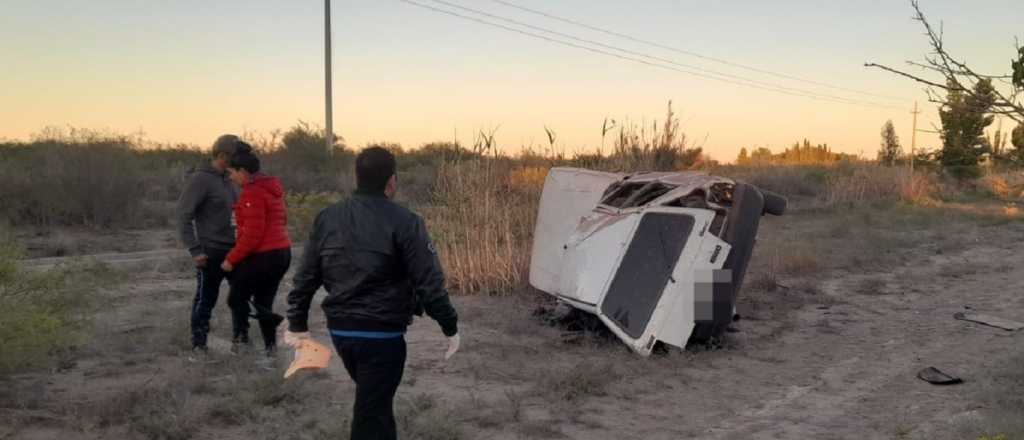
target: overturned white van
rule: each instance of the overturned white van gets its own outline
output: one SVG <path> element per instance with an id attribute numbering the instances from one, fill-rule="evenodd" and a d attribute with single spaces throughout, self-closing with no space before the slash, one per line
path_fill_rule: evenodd
<path id="1" fill-rule="evenodd" d="M 691 339 L 703 341 L 720 336 L 734 318 L 736 298 L 754 245 L 760 218 L 764 214 L 782 215 L 788 202 L 780 196 L 734 180 L 696 172 L 670 172 L 627 174 L 608 173 L 572 168 L 553 168 L 546 178 L 537 219 L 530 269 L 530 284 L 573 307 L 595 315 L 617 336 L 639 355 L 649 355 L 657 341 L 683 348 Z"/>

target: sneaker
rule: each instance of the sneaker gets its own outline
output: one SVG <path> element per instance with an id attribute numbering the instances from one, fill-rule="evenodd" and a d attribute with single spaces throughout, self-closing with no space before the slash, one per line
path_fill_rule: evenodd
<path id="1" fill-rule="evenodd" d="M 275 370 L 276 360 L 276 354 L 272 351 L 267 351 L 266 356 L 260 357 L 254 362 L 257 367 L 264 370 L 271 371 Z"/>
<path id="2" fill-rule="evenodd" d="M 231 353 L 234 354 L 242 354 L 249 351 L 250 341 L 247 334 L 239 334 L 234 336 L 232 340 Z"/>
<path id="3" fill-rule="evenodd" d="M 210 357 L 208 347 L 204 345 L 198 345 L 192 347 L 191 351 L 187 358 L 189 362 L 194 363 L 206 363 L 210 362 Z"/>
<path id="4" fill-rule="evenodd" d="M 230 352 L 235 355 L 240 355 L 249 353 L 251 350 L 251 344 L 247 342 L 233 342 L 231 347 Z"/>

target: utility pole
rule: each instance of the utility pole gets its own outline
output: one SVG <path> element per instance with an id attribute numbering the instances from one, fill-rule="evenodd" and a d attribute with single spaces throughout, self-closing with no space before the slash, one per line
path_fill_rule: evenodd
<path id="1" fill-rule="evenodd" d="M 333 149 L 334 140 L 333 135 L 332 112 L 332 89 L 331 32 L 331 23 L 330 0 L 324 0 L 325 18 L 325 26 L 324 30 L 325 40 L 325 123 L 326 127 L 325 132 L 326 147 L 329 154 Z"/>
<path id="2" fill-rule="evenodd" d="M 911 112 L 913 116 L 912 142 L 910 152 L 910 170 L 912 175 L 914 171 L 914 165 L 916 144 L 917 122 L 917 116 L 920 112 L 918 109 L 918 104 L 915 100 L 914 110 Z"/>

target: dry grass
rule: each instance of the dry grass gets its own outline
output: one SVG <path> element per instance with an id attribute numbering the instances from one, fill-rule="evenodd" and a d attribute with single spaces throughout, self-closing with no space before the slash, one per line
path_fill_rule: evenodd
<path id="1" fill-rule="evenodd" d="M 287 381 L 280 380 L 280 371 L 268 372 L 253 366 L 251 357 L 218 358 L 216 364 L 171 366 L 168 359 L 148 377 L 131 374 L 122 367 L 123 381 L 136 382 L 131 386 L 117 388 L 112 392 L 104 390 L 96 393 L 86 401 L 67 404 L 54 410 L 76 429 L 85 432 L 106 432 L 124 430 L 138 434 L 145 438 L 175 440 L 193 438 L 200 429 L 223 429 L 264 424 L 270 414 L 282 411 L 298 414 L 295 408 L 303 408 L 311 404 L 323 405 L 322 391 L 326 375 L 308 375 Z M 347 430 L 347 426 L 303 421 L 315 438 L 328 438 Z M 281 425 L 265 428 L 267 437 L 286 434 L 293 427 Z M 339 416 L 348 414 L 339 408 Z"/>
<path id="2" fill-rule="evenodd" d="M 797 245 L 783 251 L 779 251 L 773 256 L 773 260 L 770 264 L 776 272 L 784 275 L 799 276 L 809 276 L 818 272 L 822 269 L 822 256 L 818 250 L 805 245 L 801 246 Z"/>
<path id="3" fill-rule="evenodd" d="M 1024 373 L 1019 367 L 1023 359 L 1018 356 L 1011 362 L 1003 363 L 999 368 L 979 379 L 972 396 L 983 403 L 976 412 L 976 417 L 966 418 L 955 424 L 960 438 L 971 438 L 995 440 L 1000 439 L 1017 439 L 1024 438 L 1024 419 L 1019 416 L 1024 413 L 1024 396 L 1019 392 L 1024 385 Z"/>
<path id="4" fill-rule="evenodd" d="M 799 166 L 790 165 L 786 166 L 726 166 L 710 168 L 708 172 L 725 176 L 752 184 L 760 188 L 779 193 L 791 198 L 811 198 L 820 196 L 825 189 L 829 175 L 834 167 L 818 166 Z"/>
<path id="5" fill-rule="evenodd" d="M 421 393 L 405 398 L 399 398 L 396 405 L 396 420 L 401 438 L 406 438 L 418 440 L 459 440 L 465 438 L 463 431 L 458 423 L 454 423 L 460 416 L 449 406 L 440 401 L 432 394 Z"/>
<path id="6" fill-rule="evenodd" d="M 710 171 L 750 183 L 761 188 L 776 192 L 788 197 L 802 207 L 821 209 L 832 209 L 887 202 L 926 203 L 941 197 L 944 192 L 959 192 L 949 188 L 950 184 L 931 172 L 921 171 L 911 174 L 907 168 L 886 167 L 870 163 L 837 162 L 833 164 L 819 165 L 754 166 L 742 167 L 729 166 L 712 168 Z"/>
<path id="7" fill-rule="evenodd" d="M 592 396 L 600 397 L 608 395 L 608 388 L 614 383 L 621 379 L 622 375 L 616 370 L 615 365 L 605 359 L 592 359 L 580 362 L 568 368 L 558 368 L 547 372 L 538 384 L 542 391 L 556 401 L 573 402 L 586 399 Z"/>
<path id="8" fill-rule="evenodd" d="M 819 195 L 817 202 L 820 207 L 829 208 L 848 208 L 860 205 L 899 202 L 915 204 L 927 203 L 941 196 L 947 185 L 935 174 L 924 172 L 911 173 L 908 169 L 881 166 L 870 164 L 837 166 L 826 175 L 823 193 Z"/>
<path id="9" fill-rule="evenodd" d="M 1019 201 L 1024 200 L 1024 172 L 1009 170 L 1004 170 L 987 174 L 977 181 L 978 188 L 986 192 L 999 199 L 1007 201 Z"/>
<path id="10" fill-rule="evenodd" d="M 885 279 L 868 277 L 861 280 L 856 287 L 856 291 L 861 294 L 868 295 L 884 295 L 888 293 L 888 284 Z"/>
<path id="11" fill-rule="evenodd" d="M 438 171 L 434 204 L 423 211 L 441 256 L 451 286 L 463 293 L 507 294 L 523 286 L 529 259 L 532 233 L 544 174 L 536 168 L 519 168 L 502 161 L 481 160 L 443 164 Z"/>

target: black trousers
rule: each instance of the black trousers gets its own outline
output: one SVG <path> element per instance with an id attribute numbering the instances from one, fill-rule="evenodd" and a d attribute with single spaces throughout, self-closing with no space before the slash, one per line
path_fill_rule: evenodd
<path id="1" fill-rule="evenodd" d="M 283 319 L 273 312 L 273 303 L 281 281 L 290 266 L 291 256 L 291 249 L 279 249 L 250 255 L 245 259 L 230 273 L 231 287 L 228 298 L 228 305 L 232 312 L 233 332 L 233 341 L 248 343 L 249 319 L 251 312 L 249 301 L 255 306 L 255 316 L 260 326 L 265 348 L 270 349 L 276 346 L 276 329 Z"/>
<path id="2" fill-rule="evenodd" d="M 225 274 L 220 267 L 229 250 L 207 249 L 205 253 L 208 259 L 204 267 L 196 269 L 197 286 L 191 310 L 191 321 L 192 343 L 193 347 L 206 347 L 212 313 L 218 299 L 220 286 L 225 279 Z"/>
<path id="3" fill-rule="evenodd" d="M 406 358 L 406 343 L 403 337 L 380 339 L 331 336 L 332 340 L 341 358 L 348 373 L 356 385 L 356 395 L 351 426 L 351 440 L 397 440 L 397 432 L 393 408 L 393 401 L 403 375 Z"/>

